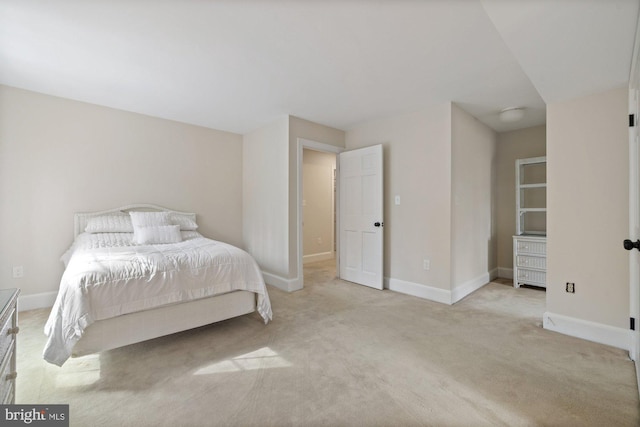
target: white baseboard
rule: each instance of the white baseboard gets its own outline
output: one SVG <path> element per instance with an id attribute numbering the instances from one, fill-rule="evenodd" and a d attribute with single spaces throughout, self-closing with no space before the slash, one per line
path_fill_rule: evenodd
<path id="1" fill-rule="evenodd" d="M 483 274 L 454 288 L 452 291 L 423 284 L 415 283 L 393 278 L 384 278 L 384 287 L 390 290 L 449 305 L 456 303 L 468 295 L 486 285 L 494 278 L 498 276 L 498 270 L 494 269 L 489 272 Z"/>
<path id="2" fill-rule="evenodd" d="M 549 330 L 571 336 L 595 342 L 623 349 L 628 351 L 630 348 L 631 339 L 629 330 L 571 317 L 553 313 L 545 312 L 543 316 L 543 328 Z"/>
<path id="3" fill-rule="evenodd" d="M 283 278 L 277 275 L 269 273 L 263 271 L 262 274 L 264 279 L 267 284 L 278 288 L 285 291 L 290 292 L 296 291 L 302 289 L 302 284 L 299 278 L 289 279 Z"/>
<path id="4" fill-rule="evenodd" d="M 36 294 L 26 295 L 22 295 L 18 297 L 18 302 L 17 306 L 19 312 L 24 311 L 33 310 L 35 309 L 52 307 L 55 301 L 57 295 L 57 291 L 49 292 Z"/>
<path id="5" fill-rule="evenodd" d="M 303 264 L 305 264 L 309 263 L 329 260 L 334 259 L 334 252 L 330 251 L 332 252 L 326 252 L 307 255 L 303 255 Z"/>
<path id="6" fill-rule="evenodd" d="M 491 278 L 491 273 L 486 273 L 484 274 L 457 286 L 451 291 L 451 304 L 455 303 L 461 300 L 468 295 L 484 286 L 490 282 Z"/>
<path id="7" fill-rule="evenodd" d="M 513 269 L 511 268 L 498 267 L 497 272 L 497 277 L 508 279 L 513 279 Z"/>
<path id="8" fill-rule="evenodd" d="M 384 278 L 384 287 L 390 290 L 421 298 L 441 303 L 451 305 L 451 291 L 426 285 L 401 280 L 392 278 Z"/>

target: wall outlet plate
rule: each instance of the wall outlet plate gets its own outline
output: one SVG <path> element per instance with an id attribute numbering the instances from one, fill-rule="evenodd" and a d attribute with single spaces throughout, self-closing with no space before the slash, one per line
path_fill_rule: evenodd
<path id="1" fill-rule="evenodd" d="M 571 282 L 566 282 L 566 292 L 569 293 L 575 293 L 575 283 Z"/>
<path id="2" fill-rule="evenodd" d="M 24 271 L 23 266 L 14 266 L 12 272 L 13 278 L 22 278 L 24 275 Z"/>

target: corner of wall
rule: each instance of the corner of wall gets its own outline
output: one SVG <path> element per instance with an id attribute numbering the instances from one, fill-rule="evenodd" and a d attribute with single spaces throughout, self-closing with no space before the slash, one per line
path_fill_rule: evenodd
<path id="1" fill-rule="evenodd" d="M 451 102 L 451 226 L 450 230 L 451 246 L 451 288 L 453 300 L 457 301 L 490 281 L 490 271 L 497 269 L 494 222 L 493 217 L 495 200 L 494 183 L 494 167 L 497 142 L 497 135 L 495 131 L 455 104 Z"/>

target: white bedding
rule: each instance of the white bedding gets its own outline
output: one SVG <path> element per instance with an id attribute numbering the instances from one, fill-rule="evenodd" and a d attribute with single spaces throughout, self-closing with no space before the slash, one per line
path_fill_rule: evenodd
<path id="1" fill-rule="evenodd" d="M 67 267 L 62 277 L 59 292 L 45 327 L 45 333 L 48 337 L 43 356 L 49 362 L 61 366 L 70 356 L 73 347 L 88 326 L 95 321 L 165 305 L 183 302 L 238 290 L 254 291 L 257 296 L 257 310 L 266 323 L 272 318 L 270 302 L 260 269 L 254 259 L 246 252 L 231 245 L 205 238 L 195 231 L 182 232 L 183 241 L 178 243 L 155 245 L 132 245 L 133 233 L 85 233 L 78 235 L 73 245 L 62 258 Z"/>

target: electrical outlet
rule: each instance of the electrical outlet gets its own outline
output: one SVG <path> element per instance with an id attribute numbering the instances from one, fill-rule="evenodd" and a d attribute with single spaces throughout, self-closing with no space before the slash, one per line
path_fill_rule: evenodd
<path id="1" fill-rule="evenodd" d="M 24 271 L 23 266 L 14 266 L 13 269 L 13 278 L 22 278 L 24 275 Z"/>
<path id="2" fill-rule="evenodd" d="M 566 292 L 569 293 L 575 293 L 575 283 L 571 282 L 566 282 Z"/>
<path id="3" fill-rule="evenodd" d="M 319 237 L 317 239 L 317 244 L 321 245 L 322 243 L 322 239 L 323 238 Z"/>
<path id="4" fill-rule="evenodd" d="M 424 259 L 423 262 L 423 269 L 426 270 L 430 270 L 430 260 L 428 259 Z"/>

